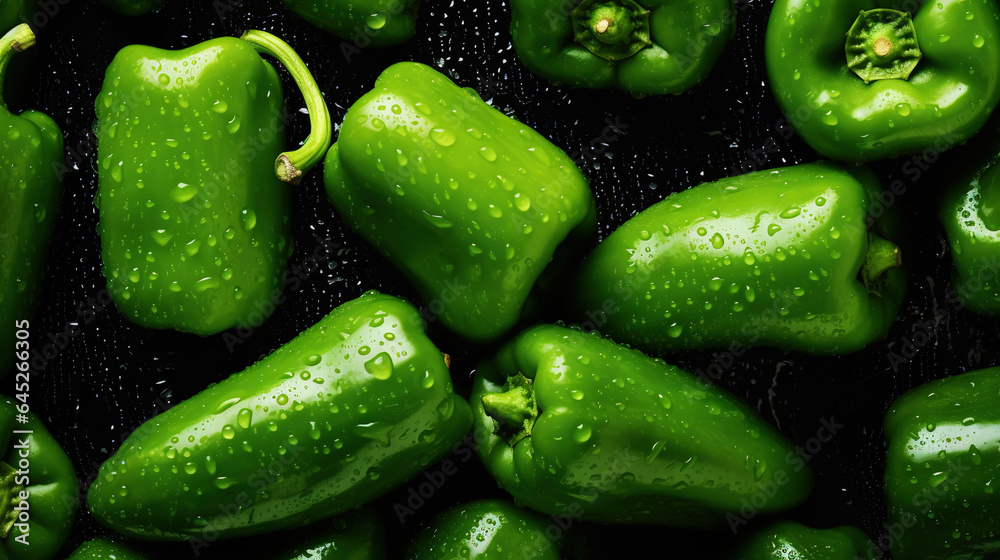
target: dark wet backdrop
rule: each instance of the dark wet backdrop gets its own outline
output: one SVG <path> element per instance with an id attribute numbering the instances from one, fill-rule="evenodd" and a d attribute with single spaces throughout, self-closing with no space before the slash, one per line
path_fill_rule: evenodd
<path id="1" fill-rule="evenodd" d="M 333 248 L 317 269 L 301 271 L 301 282 L 269 319 L 231 352 L 222 335 L 207 338 L 142 329 L 125 320 L 113 307 L 103 308 L 96 211 L 92 203 L 97 187 L 93 136 L 94 104 L 106 67 L 118 49 L 135 42 L 176 49 L 256 27 L 287 39 L 307 62 L 325 93 L 335 124 L 385 67 L 398 60 L 414 60 L 435 66 L 460 84 L 480 91 L 497 108 L 526 123 L 581 160 L 598 203 L 601 238 L 637 212 L 675 191 L 741 172 L 812 161 L 818 157 L 803 142 L 781 130 L 782 117 L 767 85 L 763 56 L 763 39 L 770 2 L 739 2 L 737 32 L 709 79 L 684 95 L 635 99 L 625 93 L 556 87 L 528 72 L 517 60 L 509 40 L 510 10 L 503 1 L 424 0 L 415 38 L 402 45 L 385 49 L 363 48 L 345 57 L 341 40 L 308 25 L 276 0 L 168 0 L 160 12 L 133 19 L 116 15 L 95 0 L 49 0 L 48 13 L 40 8 L 39 44 L 26 91 L 14 109 L 38 108 L 53 116 L 65 132 L 69 169 L 39 309 L 31 330 L 36 348 L 61 339 L 63 347 L 31 381 L 30 403 L 68 451 L 84 486 L 127 433 L 166 406 L 173 405 L 254 362 L 324 316 L 330 309 L 372 288 L 413 299 L 414 293 L 387 262 L 344 226 L 326 199 L 318 169 L 293 190 L 294 266 L 322 245 Z M 976 317 L 946 302 L 950 257 L 935 215 L 936 197 L 950 165 L 939 159 L 924 172 L 907 158 L 872 166 L 886 184 L 899 179 L 905 191 L 892 204 L 904 214 L 909 232 L 905 256 L 910 271 L 908 294 L 888 338 L 855 355 L 827 358 L 764 349 L 748 351 L 731 362 L 711 351 L 665 356 L 692 372 L 723 364 L 719 385 L 729 389 L 801 446 L 817 436 L 825 421 L 843 425 L 830 441 L 812 447 L 816 487 L 811 499 L 788 516 L 813 526 L 859 525 L 875 538 L 885 533 L 885 506 L 881 480 L 884 467 L 882 416 L 894 397 L 926 380 L 996 363 L 1000 334 L 993 319 Z M 502 495 L 476 458 L 463 463 L 464 454 L 450 457 L 458 470 L 402 524 L 392 506 L 406 503 L 424 476 L 378 501 L 396 557 L 423 521 L 459 501 Z M 666 555 L 718 557 L 732 537 L 649 527 L 584 526 L 596 558 L 638 557 L 651 545 Z M 458 389 L 464 393 L 481 350 L 433 329 L 434 340 L 455 358 L 452 369 Z M 220 542 L 202 551 L 202 558 L 265 558 L 264 549 L 296 537 L 280 535 L 274 538 Z M 289 139 L 300 140 L 308 128 L 302 100 L 282 70 L 291 114 Z M 82 509 L 65 553 L 90 537 L 111 534 Z M 193 556 L 189 545 L 147 546 L 167 559 Z M 608 134 L 609 123 L 616 123 L 620 132 Z"/>

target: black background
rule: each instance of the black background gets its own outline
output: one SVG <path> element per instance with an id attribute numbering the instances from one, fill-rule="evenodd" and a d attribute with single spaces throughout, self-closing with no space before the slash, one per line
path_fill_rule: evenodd
<path id="1" fill-rule="evenodd" d="M 52 115 L 64 131 L 69 169 L 38 310 L 31 331 L 36 349 L 51 344 L 58 354 L 31 378 L 30 407 L 46 422 L 74 462 L 84 492 L 99 466 L 142 421 L 256 361 L 323 317 L 331 309 L 371 288 L 413 299 L 415 294 L 388 262 L 346 228 L 327 201 L 318 167 L 293 190 L 292 222 L 295 251 L 288 264 L 299 267 L 321 243 L 334 248 L 317 269 L 299 271 L 302 281 L 264 324 L 231 350 L 222 334 L 205 338 L 174 332 L 145 330 L 128 322 L 112 307 L 100 308 L 104 288 L 97 231 L 94 105 L 107 66 L 118 49 L 135 42 L 173 49 L 253 28 L 273 32 L 291 44 L 309 65 L 325 95 L 335 124 L 388 64 L 410 59 L 435 66 L 461 85 L 477 89 L 490 104 L 539 131 L 580 161 L 599 206 L 599 237 L 603 237 L 635 213 L 668 195 L 700 183 L 745 172 L 817 160 L 815 152 L 786 130 L 767 83 L 762 40 L 771 3 L 738 1 L 736 33 L 708 80 L 683 95 L 635 99 L 626 93 L 557 87 L 525 70 L 510 46 L 508 5 L 499 1 L 424 0 L 415 37 L 400 46 L 343 51 L 341 40 L 308 25 L 276 0 L 168 0 L 161 11 L 136 18 L 121 17 L 94 0 L 51 0 L 34 15 L 39 41 L 24 91 L 10 106 L 16 111 L 34 107 Z M 768 349 L 751 349 L 727 366 L 717 384 L 735 393 L 800 446 L 817 436 L 825 418 L 844 427 L 811 458 L 817 486 L 809 501 L 786 516 L 815 527 L 855 524 L 885 543 L 884 456 L 882 418 L 893 398 L 928 380 L 998 363 L 996 320 L 975 316 L 948 302 L 950 257 L 936 215 L 936 201 L 957 155 L 923 162 L 905 157 L 872 165 L 886 186 L 898 179 L 905 191 L 891 203 L 905 218 L 910 233 L 903 253 L 909 269 L 908 294 L 888 338 L 850 356 L 820 358 Z M 393 512 L 425 478 L 419 477 L 377 502 L 385 519 L 392 556 L 397 558 L 415 531 L 433 515 L 463 500 L 502 495 L 475 457 L 464 463 L 456 454 L 457 472 L 403 524 Z M 597 558 L 637 557 L 651 545 L 666 554 L 718 557 L 732 539 L 729 533 L 702 534 L 655 527 L 608 527 L 580 524 Z M 457 389 L 465 395 L 477 359 L 485 352 L 429 325 L 433 339 L 455 359 L 452 369 Z M 232 558 L 237 551 L 253 551 L 244 557 L 267 557 L 264 551 L 300 537 L 291 534 L 216 543 L 201 552 L 201 558 Z M 308 131 L 307 116 L 296 112 L 305 104 L 282 69 L 291 121 L 288 142 L 299 142 Z M 65 553 L 91 537 L 112 535 L 82 508 Z M 689 371 L 705 370 L 721 358 L 711 351 L 664 356 Z M 189 545 L 137 545 L 164 558 L 194 557 Z M 620 125 L 612 141 L 593 143 L 612 121 Z M 93 322 L 83 322 L 81 312 L 93 313 Z"/>

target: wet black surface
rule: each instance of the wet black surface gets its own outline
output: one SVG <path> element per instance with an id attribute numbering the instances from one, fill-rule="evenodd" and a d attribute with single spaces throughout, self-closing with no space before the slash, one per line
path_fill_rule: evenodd
<path id="1" fill-rule="evenodd" d="M 106 67 L 119 48 L 135 42 L 175 49 L 253 28 L 274 32 L 295 47 L 311 68 L 325 93 L 335 124 L 389 63 L 411 59 L 435 66 L 512 117 L 529 124 L 580 161 L 598 202 L 601 238 L 637 212 L 670 193 L 733 174 L 816 160 L 816 155 L 796 137 L 788 135 L 767 83 L 763 60 L 763 36 L 770 5 L 766 2 L 738 2 L 738 30 L 715 70 L 703 84 L 680 96 L 635 99 L 622 92 L 579 90 L 554 86 L 523 69 L 511 47 L 506 2 L 424 0 L 415 38 L 397 47 L 344 49 L 342 41 L 305 24 L 275 0 L 168 0 L 160 12 L 132 19 L 116 15 L 95 0 L 54 0 L 38 31 L 37 55 L 24 98 L 14 109 L 38 108 L 53 116 L 65 132 L 69 170 L 39 311 L 32 325 L 33 344 L 50 356 L 32 379 L 30 406 L 50 427 L 76 465 L 82 489 L 128 433 L 146 419 L 266 355 L 338 305 L 372 288 L 414 299 L 414 292 L 388 263 L 343 225 L 327 200 L 318 168 L 293 190 L 295 252 L 290 260 L 302 280 L 268 320 L 234 346 L 222 335 L 205 338 L 143 329 L 128 322 L 108 303 L 100 268 L 95 195 L 94 104 Z M 920 165 L 903 158 L 872 166 L 886 185 L 901 180 L 904 191 L 891 204 L 904 215 L 910 234 L 904 255 L 909 267 L 909 292 L 888 338 L 855 355 L 822 358 L 765 349 L 749 350 L 731 360 L 710 351 L 664 357 L 690 371 L 719 372 L 717 384 L 732 391 L 807 451 L 817 479 L 812 498 L 787 516 L 813 526 L 857 525 L 876 538 L 886 533 L 881 479 L 885 461 L 881 420 L 892 398 L 927 380 L 998 363 L 996 320 L 974 316 L 946 302 L 950 260 L 935 213 L 936 197 L 950 165 L 946 159 Z M 377 502 L 387 522 L 389 543 L 397 555 L 421 522 L 458 501 L 502 495 L 474 456 L 461 452 L 449 458 L 457 468 L 430 497 L 414 501 L 412 496 L 428 478 L 423 475 Z M 663 551 L 713 559 L 731 540 L 729 533 L 703 534 L 652 527 L 585 527 L 596 558 L 638 557 L 650 544 Z M 464 392 L 482 349 L 471 347 L 430 325 L 436 343 L 455 358 L 452 370 L 458 390 Z M 264 558 L 262 551 L 294 536 L 222 542 L 201 550 L 201 558 Z M 112 534 L 82 510 L 66 551 L 95 536 Z M 164 558 L 194 557 L 190 545 L 147 545 Z M 299 113 L 290 125 L 289 139 L 303 139 L 309 121 Z M 283 71 L 291 114 L 305 106 Z M 333 248 L 313 270 L 306 258 L 325 243 Z M 842 425 L 828 442 L 815 439 L 826 422 Z M 420 506 L 400 523 L 395 505 Z M 607 135 L 610 122 L 622 132 Z"/>

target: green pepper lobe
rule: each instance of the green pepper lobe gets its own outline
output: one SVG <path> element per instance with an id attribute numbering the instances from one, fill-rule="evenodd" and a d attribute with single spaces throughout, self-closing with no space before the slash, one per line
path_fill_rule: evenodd
<path id="1" fill-rule="evenodd" d="M 907 79 L 922 57 L 912 19 L 909 13 L 888 9 L 875 9 L 861 12 L 859 16 L 848 32 L 845 50 L 848 67 L 867 83 L 877 80 L 898 78 Z"/>
<path id="2" fill-rule="evenodd" d="M 649 19 L 650 12 L 632 0 L 585 0 L 573 10 L 574 39 L 594 54 L 609 61 L 621 60 L 630 57 L 651 44 Z"/>

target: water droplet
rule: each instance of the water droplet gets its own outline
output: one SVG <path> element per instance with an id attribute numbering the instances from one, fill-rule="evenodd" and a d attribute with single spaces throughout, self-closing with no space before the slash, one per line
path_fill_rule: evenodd
<path id="1" fill-rule="evenodd" d="M 257 218 L 255 213 L 252 208 L 248 207 L 244 207 L 241 212 L 241 222 L 245 230 L 249 231 L 255 228 L 257 222 Z"/>
<path id="2" fill-rule="evenodd" d="M 573 435 L 574 440 L 578 443 L 586 443 L 591 437 L 592 433 L 592 429 L 588 425 L 584 424 L 580 424 L 575 428 Z"/>
<path id="3" fill-rule="evenodd" d="M 724 239 L 720 233 L 716 232 L 710 239 L 712 246 L 716 249 L 721 249 L 724 245 Z"/>
<path id="4" fill-rule="evenodd" d="M 319 355 L 310 355 L 305 358 L 304 363 L 308 366 L 314 366 L 319 365 L 323 358 Z"/>
<path id="5" fill-rule="evenodd" d="M 385 380 L 390 378 L 394 369 L 392 360 L 388 353 L 381 352 L 373 358 L 365 362 L 364 367 L 367 372 L 377 379 Z"/>
<path id="6" fill-rule="evenodd" d="M 904 117 L 909 115 L 911 111 L 911 106 L 907 103 L 900 103 L 895 106 L 895 110 L 897 114 Z"/>
<path id="7" fill-rule="evenodd" d="M 238 413 L 237 417 L 237 421 L 239 426 L 244 429 L 248 429 L 251 425 L 252 421 L 252 411 L 247 408 L 242 408 Z"/>
<path id="8" fill-rule="evenodd" d="M 387 22 L 387 18 L 385 14 L 379 13 L 373 13 L 365 17 L 365 24 L 371 29 L 375 30 L 379 30 L 385 26 Z"/>
<path id="9" fill-rule="evenodd" d="M 928 482 L 931 487 L 936 487 L 945 482 L 948 477 L 948 472 L 939 471 L 932 474 L 929 478 Z"/>

